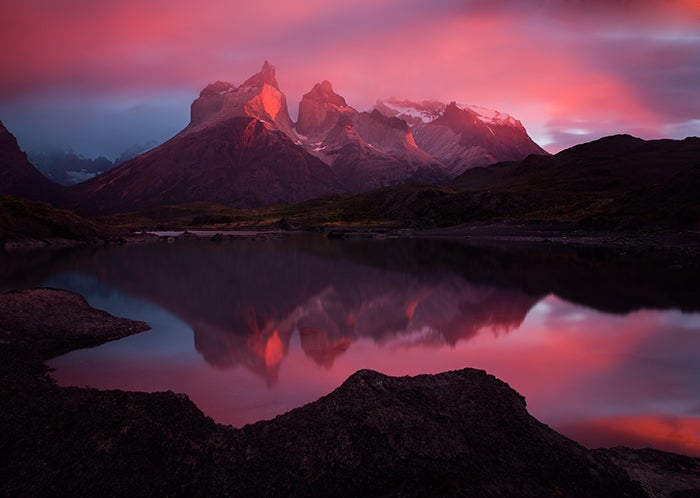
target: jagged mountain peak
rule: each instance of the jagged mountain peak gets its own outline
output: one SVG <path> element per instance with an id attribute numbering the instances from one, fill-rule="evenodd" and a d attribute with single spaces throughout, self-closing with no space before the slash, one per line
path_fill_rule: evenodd
<path id="1" fill-rule="evenodd" d="M 345 99 L 334 91 L 332 85 L 327 79 L 314 85 L 311 90 L 304 95 L 299 105 L 299 113 L 296 128 L 298 132 L 314 141 L 321 140 L 331 129 L 335 127 L 341 117 L 358 113 L 357 111 L 348 105 Z"/>
<path id="2" fill-rule="evenodd" d="M 461 112 L 465 112 L 470 114 L 480 121 L 488 125 L 497 126 L 509 126 L 519 128 L 523 128 L 522 123 L 506 113 L 491 109 L 479 106 L 462 104 L 452 101 L 445 108 L 444 115 L 452 114 L 457 115 Z"/>
<path id="3" fill-rule="evenodd" d="M 323 81 L 314 85 L 314 88 L 318 88 L 324 91 L 329 92 L 333 92 L 333 88 L 331 82 L 327 80 L 323 80 Z"/>
<path id="4" fill-rule="evenodd" d="M 200 93 L 200 97 L 208 97 L 227 94 L 233 92 L 244 89 L 248 91 L 252 88 L 261 88 L 265 85 L 268 85 L 279 91 L 279 87 L 276 78 L 276 68 L 267 61 L 265 61 L 260 72 L 257 73 L 247 79 L 238 87 L 232 83 L 218 80 L 215 82 L 207 85 Z"/>
<path id="5" fill-rule="evenodd" d="M 368 114 L 372 119 L 385 125 L 392 128 L 408 132 L 410 131 L 410 127 L 406 121 L 397 117 L 391 117 L 384 114 L 375 108 L 373 108 Z"/>
<path id="6" fill-rule="evenodd" d="M 267 61 L 265 61 L 260 72 L 247 79 L 240 87 L 261 87 L 268 84 L 279 91 L 279 87 L 276 78 L 276 68 Z"/>
<path id="7" fill-rule="evenodd" d="M 315 84 L 309 92 L 302 97 L 304 98 L 311 99 L 318 102 L 322 102 L 340 107 L 346 107 L 347 103 L 345 99 L 334 91 L 332 84 L 327 80 Z"/>
<path id="8" fill-rule="evenodd" d="M 190 125 L 182 132 L 186 134 L 194 131 L 198 131 L 234 117 L 251 117 L 261 121 L 270 128 L 279 130 L 293 138 L 294 134 L 292 129 L 293 125 L 288 113 L 286 98 L 279 89 L 275 75 L 275 67 L 265 60 L 261 71 L 246 80 L 238 87 L 231 83 L 222 81 L 217 81 L 206 86 L 191 106 L 191 118 Z"/>
<path id="9" fill-rule="evenodd" d="M 215 83 L 208 84 L 200 93 L 200 97 L 204 97 L 218 95 L 222 95 L 230 92 L 235 90 L 236 86 L 230 82 L 226 82 L 217 80 Z"/>

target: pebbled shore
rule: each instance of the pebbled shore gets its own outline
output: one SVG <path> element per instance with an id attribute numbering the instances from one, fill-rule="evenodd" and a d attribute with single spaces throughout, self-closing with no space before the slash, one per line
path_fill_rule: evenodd
<path id="1" fill-rule="evenodd" d="M 365 369 L 354 374 L 337 389 L 323 398 L 270 420 L 235 429 L 212 422 L 186 396 L 173 393 L 143 393 L 59 387 L 48 377 L 44 361 L 68 350 L 90 346 L 149 329 L 146 323 L 118 318 L 90 307 L 80 295 L 55 289 L 38 289 L 0 294 L 0 397 L 2 401 L 0 441 L 0 496 L 294 496 L 696 496 L 700 491 L 700 459 L 654 451 L 623 448 L 591 451 L 553 431 L 527 413 L 525 399 L 506 384 L 481 370 L 470 369 L 412 377 L 390 377 Z"/>

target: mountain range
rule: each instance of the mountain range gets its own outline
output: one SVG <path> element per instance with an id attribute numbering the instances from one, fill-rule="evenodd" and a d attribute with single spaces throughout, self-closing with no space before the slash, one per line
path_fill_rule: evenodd
<path id="1" fill-rule="evenodd" d="M 348 105 L 327 80 L 316 84 L 301 100 L 296 124 L 290 117 L 285 96 L 279 89 L 274 67 L 265 62 L 262 70 L 238 86 L 221 81 L 208 85 L 191 105 L 191 120 L 187 127 L 167 142 L 83 183 L 63 188 L 47 179 L 31 164 L 7 128 L 0 126 L 0 194 L 14 194 L 87 215 L 139 212 L 140 224 L 169 223 L 177 217 L 188 226 L 222 223 L 253 224 L 284 220 L 287 226 L 312 226 L 332 223 L 426 228 L 471 223 L 521 223 L 609 231 L 646 228 L 700 229 L 700 204 L 696 193 L 700 190 L 700 139 L 692 136 L 683 140 L 644 140 L 624 134 L 607 137 L 550 155 L 533 143 L 520 123 L 507 114 L 467 105 L 432 101 L 414 102 L 392 98 L 378 101 L 371 110 L 361 112 Z M 185 208 L 164 216 L 144 214 L 175 205 Z M 241 208 L 263 208 L 253 212 L 230 211 Z"/>
<path id="2" fill-rule="evenodd" d="M 95 158 L 89 158 L 77 153 L 70 148 L 52 148 L 27 151 L 29 161 L 43 174 L 56 183 L 66 186 L 79 183 L 96 176 L 117 166 L 157 145 L 157 143 L 152 142 L 148 143 L 136 144 L 122 151 L 120 155 L 113 161 L 103 156 L 99 156 Z"/>
<path id="3" fill-rule="evenodd" d="M 218 81 L 205 87 L 191 106 L 191 120 L 187 127 L 165 143 L 85 182 L 62 189 L 43 178 L 11 143 L 15 139 L 4 127 L 0 131 L 15 157 L 4 163 L 3 177 L 13 178 L 0 183 L 0 193 L 14 193 L 53 203 L 86 214 L 102 214 L 146 209 L 162 205 L 206 201 L 237 208 L 247 208 L 307 200 L 329 194 L 350 194 L 406 183 L 442 184 L 471 168 L 499 161 L 523 159 L 531 154 L 548 154 L 531 140 L 521 123 L 505 113 L 454 103 L 400 101 L 396 99 L 381 100 L 369 111 L 361 112 L 348 105 L 344 98 L 336 93 L 328 80 L 318 83 L 301 99 L 297 123 L 290 118 L 286 98 L 279 88 L 274 67 L 266 62 L 260 71 L 239 85 Z"/>

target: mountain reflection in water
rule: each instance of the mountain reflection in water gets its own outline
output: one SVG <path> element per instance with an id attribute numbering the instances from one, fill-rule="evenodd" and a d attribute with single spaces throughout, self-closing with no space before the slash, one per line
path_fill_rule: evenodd
<path id="1" fill-rule="evenodd" d="M 586 445 L 650 445 L 699 455 L 700 370 L 695 359 L 700 351 L 700 319 L 696 313 L 700 305 L 700 282 L 697 266 L 678 270 L 675 262 L 639 258 L 608 251 L 515 247 L 477 247 L 454 242 L 429 240 L 329 241 L 319 236 L 279 240 L 189 241 L 53 254 L 50 261 L 12 257 L 3 268 L 5 285 L 55 285 L 83 293 L 93 305 L 151 323 L 155 330 L 91 350 L 78 351 L 51 361 L 60 384 L 143 390 L 171 390 L 187 392 L 203 411 L 219 421 L 239 425 L 279 414 L 329 392 L 357 369 L 370 367 L 396 376 L 468 367 L 483 368 L 508 382 L 526 397 L 532 414 Z M 185 351 L 193 333 L 195 348 L 205 363 Z"/>

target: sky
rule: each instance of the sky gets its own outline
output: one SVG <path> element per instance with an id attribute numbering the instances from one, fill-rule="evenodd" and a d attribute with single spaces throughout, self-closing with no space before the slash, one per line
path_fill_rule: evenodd
<path id="1" fill-rule="evenodd" d="M 208 0 L 107 0 L 0 0 L 0 120 L 16 135 L 24 151 L 67 146 L 91 158 L 102 154 L 112 159 L 133 145 L 161 143 L 188 125 L 190 104 L 207 84 L 219 80 L 239 84 L 259 70 L 266 59 L 275 66 L 281 90 L 286 94 L 292 117 L 296 117 L 299 99 L 317 82 L 327 79 L 356 110 L 368 110 L 378 99 L 390 97 L 464 102 L 507 112 L 521 121 L 536 142 L 551 152 L 611 134 L 628 133 L 645 138 L 700 136 L 700 0 L 356 0 L 352 2 L 329 0 Z"/>

